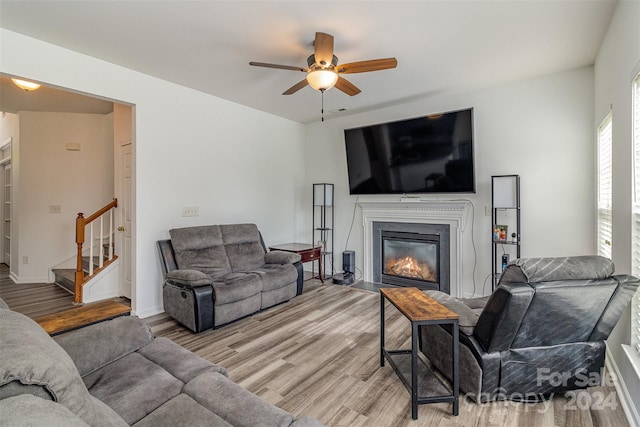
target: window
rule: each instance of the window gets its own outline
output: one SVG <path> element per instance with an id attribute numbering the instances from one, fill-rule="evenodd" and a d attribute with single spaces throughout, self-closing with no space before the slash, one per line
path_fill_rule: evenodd
<path id="1" fill-rule="evenodd" d="M 598 181 L 597 186 L 598 190 L 597 201 L 597 254 L 611 259 L 612 233 L 612 117 L 610 112 L 598 128 L 597 143 L 597 177 Z"/>
<path id="2" fill-rule="evenodd" d="M 634 198 L 633 202 L 632 227 L 633 241 L 632 252 L 632 274 L 637 277 L 640 277 L 640 74 L 638 74 L 635 79 L 632 86 L 633 109 L 632 114 L 633 139 L 634 179 Z M 631 346 L 640 354 L 640 288 L 634 296 L 632 302 Z"/>

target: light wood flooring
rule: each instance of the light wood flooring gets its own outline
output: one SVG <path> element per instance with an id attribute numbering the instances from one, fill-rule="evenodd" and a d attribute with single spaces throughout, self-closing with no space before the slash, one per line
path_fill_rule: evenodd
<path id="1" fill-rule="evenodd" d="M 289 302 L 215 330 L 194 334 L 163 314 L 146 319 L 156 335 L 168 337 L 201 356 L 227 368 L 231 379 L 272 403 L 296 415 L 312 415 L 329 426 L 425 426 L 434 427 L 457 426 L 603 426 L 622 427 L 628 424 L 614 389 L 605 387 L 590 388 L 575 403 L 561 396 L 540 404 L 508 402 L 479 404 L 461 399 L 459 417 L 451 416 L 451 404 L 419 405 L 418 420 L 411 420 L 410 395 L 389 365 L 379 367 L 379 293 L 329 284 L 314 286 Z M 410 323 L 388 304 L 386 311 L 386 348 L 410 348 Z"/>
<path id="2" fill-rule="evenodd" d="M 424 426 L 435 427 L 458 426 L 599 426 L 624 427 L 628 425 L 614 388 L 598 387 L 583 391 L 579 401 L 572 402 L 561 396 L 540 404 L 501 402 L 481 405 L 461 399 L 459 417 L 451 416 L 451 404 L 419 405 L 418 420 L 411 420 L 410 396 L 389 365 L 379 367 L 379 293 L 315 281 L 305 282 L 305 293 L 288 302 L 218 329 L 195 334 L 162 313 L 145 319 L 157 336 L 166 336 L 203 357 L 228 369 L 231 379 L 270 402 L 294 414 L 315 416 L 328 426 Z M 15 310 L 34 317 L 69 308 L 72 304 L 72 296 L 54 285 L 16 285 L 8 279 L 6 269 L 0 266 L 0 296 Z M 387 348 L 409 348 L 409 323 L 389 304 L 386 310 Z"/>

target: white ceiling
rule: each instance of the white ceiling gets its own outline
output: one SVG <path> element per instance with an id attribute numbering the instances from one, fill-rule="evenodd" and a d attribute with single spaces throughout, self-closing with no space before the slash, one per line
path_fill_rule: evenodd
<path id="1" fill-rule="evenodd" d="M 339 1 L 98 0 L 17 1 L 0 0 L 0 26 L 36 38 L 270 113 L 304 123 L 320 120 L 321 94 L 308 87 L 288 97 L 280 94 L 305 76 L 300 72 L 248 66 L 249 60 L 306 67 L 306 59 L 313 51 L 312 43 L 316 31 L 327 32 L 335 36 L 335 54 L 341 63 L 394 56 L 399 61 L 396 69 L 345 76 L 363 92 L 351 98 L 336 89 L 325 92 L 325 118 L 366 111 L 436 94 L 486 87 L 593 64 L 617 0 L 487 0 Z"/>

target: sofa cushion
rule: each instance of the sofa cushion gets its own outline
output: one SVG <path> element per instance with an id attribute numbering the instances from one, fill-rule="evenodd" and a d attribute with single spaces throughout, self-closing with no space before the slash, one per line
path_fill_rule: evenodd
<path id="1" fill-rule="evenodd" d="M 263 292 L 281 288 L 297 281 L 297 275 L 298 277 L 297 269 L 291 264 L 285 264 L 281 265 L 277 264 L 266 264 L 258 268 L 250 271 L 250 272 L 258 274 L 262 280 L 263 286 Z"/>
<path id="2" fill-rule="evenodd" d="M 89 374 L 126 355 L 132 353 L 153 341 L 153 335 L 148 325 L 140 319 L 134 316 L 126 316 L 95 324 L 54 338 L 59 345 L 68 353 L 82 376 Z M 90 342 L 90 347 L 86 344 Z"/>
<path id="3" fill-rule="evenodd" d="M 196 401 L 225 420 L 233 426 L 242 427 L 267 426 L 289 426 L 293 421 L 293 416 L 281 409 L 269 403 L 241 387 L 227 378 L 217 373 L 206 373 L 197 377 L 184 386 L 184 392 Z"/>
<path id="4" fill-rule="evenodd" d="M 220 373 L 226 376 L 228 371 L 223 367 L 212 363 L 202 358 L 167 338 L 159 337 L 149 344 L 140 349 L 138 353 L 164 369 L 184 383 L 188 382 L 203 372 L 211 371 Z"/>
<path id="5" fill-rule="evenodd" d="M 114 410 L 129 424 L 135 423 L 156 409 L 168 400 L 179 395 L 184 384 L 164 369 L 138 353 L 132 353 L 84 377 L 84 381 L 91 394 L 105 403 Z"/>
<path id="6" fill-rule="evenodd" d="M 259 232 L 255 224 L 232 224 L 230 225 L 221 225 L 220 228 L 226 251 L 232 271 L 236 272 L 252 270 L 265 264 L 265 252 Z"/>
<path id="7" fill-rule="evenodd" d="M 60 426 L 71 427 L 88 427 L 89 425 L 83 421 L 73 413 L 63 406 L 50 400 L 46 400 L 29 394 L 23 394 L 0 400 L 0 424 L 4 426 L 19 426 L 42 427 Z"/>
<path id="8" fill-rule="evenodd" d="M 113 425 L 112 418 L 105 416 L 103 409 L 96 406 L 71 358 L 40 326 L 31 319 L 19 313 L 4 309 L 0 313 L 0 335 L 2 342 L 0 349 L 0 360 L 12 363 L 0 363 L 0 389 L 3 385 L 17 381 L 26 385 L 41 385 L 50 395 L 53 400 L 63 405 L 86 423 L 93 426 Z"/>
<path id="9" fill-rule="evenodd" d="M 158 408 L 134 425 L 134 427 L 180 426 L 199 426 L 203 425 L 203 421 L 206 420 L 206 426 L 217 427 L 233 427 L 233 426 L 208 409 L 201 405 L 186 394 L 181 394 L 166 402 Z"/>
<path id="10" fill-rule="evenodd" d="M 214 289 L 215 297 L 215 305 L 227 304 L 245 299 L 258 294 L 262 291 L 263 287 L 261 279 L 257 274 L 249 273 L 231 273 L 224 277 L 224 279 L 214 281 L 212 285 Z"/>
<path id="11" fill-rule="evenodd" d="M 215 225 L 209 226 L 202 226 L 173 229 L 169 231 L 175 255 L 177 266 L 181 269 L 199 270 L 209 275 L 213 278 L 222 277 L 231 272 L 231 267 L 228 260 L 219 226 Z"/>

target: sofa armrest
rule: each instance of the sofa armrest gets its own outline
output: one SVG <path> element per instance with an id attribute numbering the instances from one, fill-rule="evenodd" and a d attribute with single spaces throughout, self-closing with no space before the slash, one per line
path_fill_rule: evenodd
<path id="1" fill-rule="evenodd" d="M 187 287 L 191 288 L 199 286 L 210 285 L 214 282 L 209 275 L 197 270 L 187 269 L 175 270 L 168 272 L 165 281 L 182 287 Z"/>
<path id="2" fill-rule="evenodd" d="M 472 335 L 480 315 L 461 300 L 439 291 L 425 291 L 425 293 L 447 308 L 459 315 L 459 331 L 467 335 Z"/>
<path id="3" fill-rule="evenodd" d="M 88 427 L 89 425 L 63 405 L 49 400 L 45 400 L 35 396 L 27 394 L 24 394 L 0 400 L 0 413 L 2 413 L 2 425 L 27 426 L 43 426 L 47 425 L 52 426 L 56 425 L 70 427 Z"/>
<path id="4" fill-rule="evenodd" d="M 81 376 L 89 374 L 141 348 L 151 342 L 155 338 L 147 324 L 139 318 L 132 316 L 126 316 L 88 326 L 68 333 L 53 337 L 56 342 L 68 353 L 75 364 Z"/>
<path id="5" fill-rule="evenodd" d="M 291 252 L 281 251 L 276 250 L 274 251 L 270 251 L 265 254 L 265 264 L 292 264 L 301 260 L 301 256 L 299 254 Z"/>

